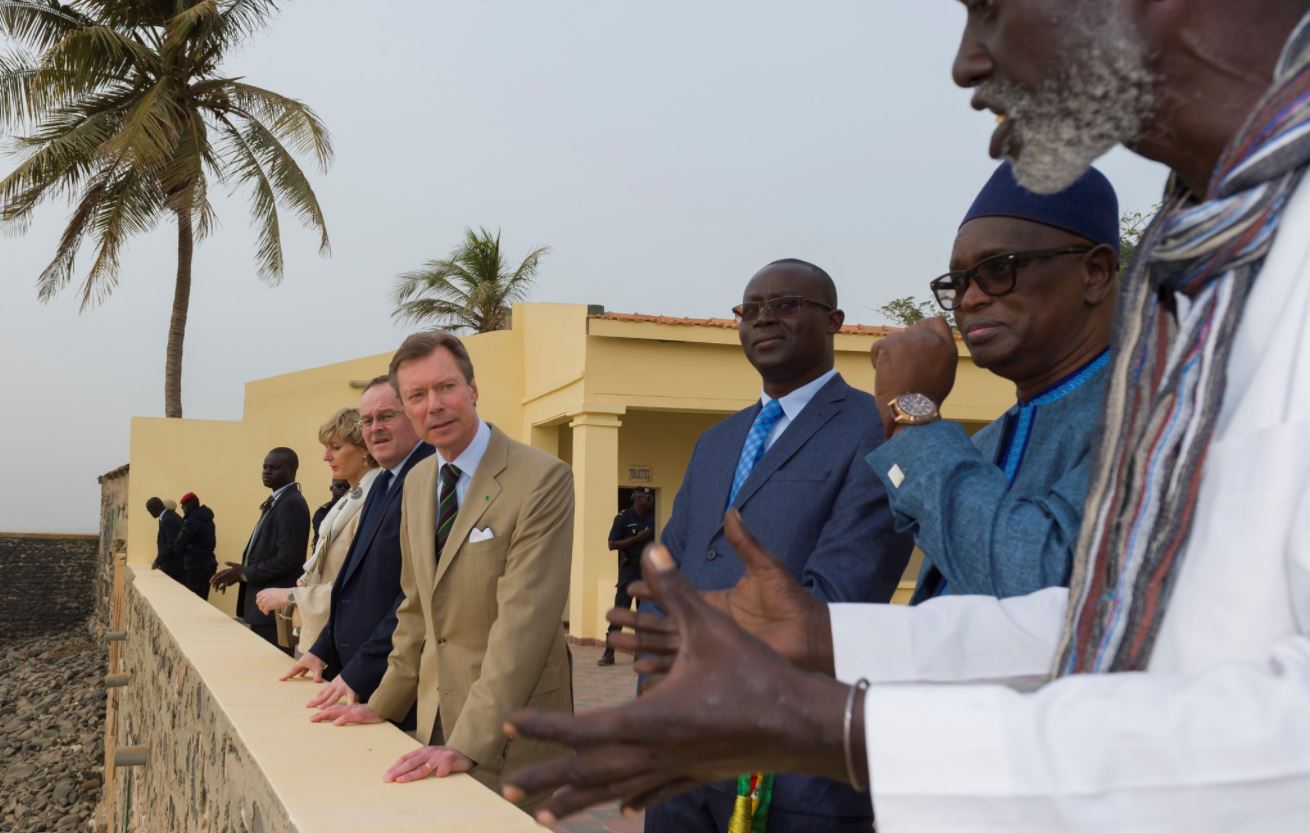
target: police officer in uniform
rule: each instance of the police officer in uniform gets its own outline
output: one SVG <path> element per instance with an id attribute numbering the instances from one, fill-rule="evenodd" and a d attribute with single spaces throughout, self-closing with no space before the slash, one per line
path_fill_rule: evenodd
<path id="1" fill-rule="evenodd" d="M 640 556 L 646 544 L 654 540 L 654 494 L 650 488 L 640 487 L 633 490 L 631 498 L 632 506 L 616 515 L 609 535 L 608 548 L 619 552 L 618 581 L 616 587 L 615 608 L 629 608 L 633 599 L 628 593 L 629 584 L 641 579 Z M 607 637 L 606 649 L 597 665 L 604 666 L 614 665 L 614 650 L 609 646 Z M 607 632 L 617 631 L 621 627 L 611 624 Z"/>

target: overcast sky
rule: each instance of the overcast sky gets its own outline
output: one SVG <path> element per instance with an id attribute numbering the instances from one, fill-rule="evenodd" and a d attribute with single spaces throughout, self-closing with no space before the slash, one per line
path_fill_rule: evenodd
<path id="1" fill-rule="evenodd" d="M 406 332 L 389 318 L 388 294 L 395 275 L 450 251 L 466 226 L 497 228 L 511 257 L 549 244 L 533 301 L 601 304 L 613 311 L 724 317 L 754 270 L 779 256 L 812 259 L 835 276 L 848 323 L 883 323 L 874 308 L 895 296 L 927 296 L 926 282 L 944 270 L 958 219 L 995 165 L 985 154 L 993 119 L 968 108 L 969 94 L 951 84 L 949 69 L 964 15 L 953 0 L 711 0 L 391 0 L 363 4 L 341 0 L 289 2 L 270 29 L 230 59 L 223 71 L 306 101 L 332 130 L 338 158 L 328 174 L 312 176 L 329 224 L 334 254 L 320 259 L 312 235 L 286 232 L 287 276 L 277 289 L 257 280 L 245 195 L 218 200 L 221 229 L 197 248 L 183 387 L 186 417 L 239 419 L 245 381 L 392 349 Z M 5 390 L 0 429 L 11 440 L 0 511 L 0 531 L 94 531 L 98 514 L 97 475 L 127 461 L 130 417 L 162 414 L 162 367 L 175 267 L 175 228 L 166 224 L 128 245 L 119 286 L 107 303 L 79 316 L 74 292 L 43 306 L 36 301 L 34 279 L 50 258 L 70 207 L 60 202 L 41 212 L 25 237 L 0 239 L 0 352 Z M 1118 150 L 1101 161 L 1127 210 L 1148 208 L 1161 190 L 1165 170 Z M 79 280 L 91 258 L 84 248 Z"/>

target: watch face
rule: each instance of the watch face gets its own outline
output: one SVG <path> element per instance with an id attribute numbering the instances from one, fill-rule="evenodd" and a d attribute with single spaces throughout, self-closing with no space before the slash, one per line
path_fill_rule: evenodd
<path id="1" fill-rule="evenodd" d="M 936 413 L 937 407 L 934 402 L 922 394 L 912 393 L 899 396 L 896 401 L 897 407 L 905 414 L 912 417 L 930 417 Z"/>

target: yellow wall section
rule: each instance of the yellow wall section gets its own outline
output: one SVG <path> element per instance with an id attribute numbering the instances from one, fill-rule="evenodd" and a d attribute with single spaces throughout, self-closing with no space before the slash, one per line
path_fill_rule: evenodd
<path id="1" fill-rule="evenodd" d="M 648 485 L 658 490 L 658 526 L 664 528 L 696 437 L 706 428 L 758 399 L 761 381 L 742 353 L 735 328 L 668 320 L 633 320 L 624 316 L 594 316 L 582 305 L 531 304 L 515 307 L 512 330 L 465 338 L 476 369 L 481 416 L 514 437 L 559 456 L 574 467 L 577 508 L 570 603 L 565 615 L 574 636 L 600 639 L 617 572 L 615 555 L 606 546 L 620 486 Z M 389 353 L 249 382 L 241 422 L 136 418 L 132 425 L 130 504 L 140 522 L 129 526 L 129 554 L 133 564 L 147 564 L 153 558 L 155 527 L 143 507 L 151 494 L 174 499 L 192 489 L 216 512 L 219 561 L 239 561 L 266 492 L 259 481 L 261 458 L 270 447 L 289 444 L 301 456 L 300 480 L 311 508 L 327 499 L 328 476 L 316 430 L 337 408 L 356 405 L 361 392 L 349 385 L 386 371 Z M 1013 403 L 1013 386 L 975 367 L 962 348 L 956 388 L 943 413 L 974 431 Z M 854 386 L 872 391 L 873 375 L 867 355 L 877 332 L 846 332 L 836 338 L 838 371 Z M 651 466 L 650 481 L 629 481 L 628 466 Z M 235 593 L 211 601 L 230 613 Z"/>

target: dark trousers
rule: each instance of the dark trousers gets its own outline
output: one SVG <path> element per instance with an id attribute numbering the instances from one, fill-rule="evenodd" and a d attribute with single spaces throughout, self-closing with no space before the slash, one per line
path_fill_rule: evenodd
<path id="1" fill-rule="evenodd" d="M 704 786 L 647 808 L 645 815 L 645 833 L 726 833 L 736 797 Z M 856 817 L 837 817 L 812 815 L 785 811 L 775 806 L 770 808 L 767 825 L 769 833 L 871 833 L 872 821 L 868 816 Z"/>
<path id="2" fill-rule="evenodd" d="M 210 568 L 205 571 L 187 571 L 182 582 L 190 591 L 194 593 L 203 600 L 207 600 L 210 587 L 210 580 L 216 572 L 216 568 Z"/>
<path id="3" fill-rule="evenodd" d="M 629 584 L 642 579 L 639 562 L 628 563 L 621 560 L 614 604 L 614 608 L 631 609 L 633 598 L 628 592 Z M 611 623 L 606 632 L 611 633 L 622 629 L 619 625 Z"/>

